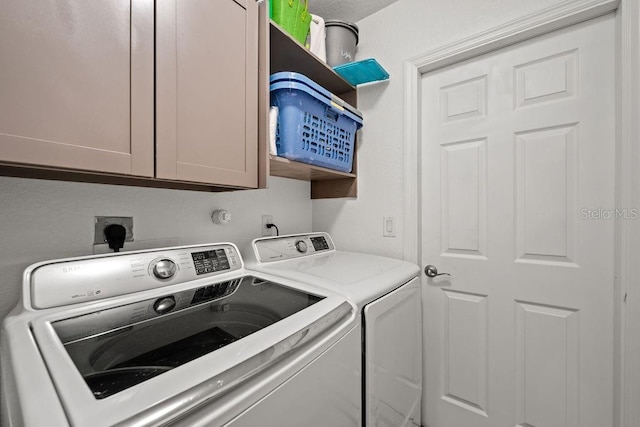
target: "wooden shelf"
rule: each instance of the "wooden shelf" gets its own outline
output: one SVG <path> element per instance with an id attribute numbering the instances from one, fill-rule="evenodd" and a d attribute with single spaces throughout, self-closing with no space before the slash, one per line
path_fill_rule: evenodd
<path id="1" fill-rule="evenodd" d="M 285 158 L 270 155 L 270 170 L 272 176 L 276 176 L 306 181 L 331 180 L 335 180 L 349 178 L 354 178 L 357 176 L 352 173 L 346 173 L 330 169 L 289 160 Z"/>
<path id="2" fill-rule="evenodd" d="M 329 66 L 299 43 L 287 33 L 277 24 L 271 21 L 270 30 L 270 41 L 271 45 L 270 54 L 270 70 L 272 74 L 281 71 L 291 71 L 298 72 L 308 77 L 326 89 L 339 96 L 355 92 L 356 88 L 350 84 L 339 75 Z"/>
<path id="3" fill-rule="evenodd" d="M 294 39 L 277 24 L 271 21 L 269 34 L 270 40 L 269 56 L 270 64 L 270 74 L 283 71 L 297 72 L 303 74 L 353 106 L 357 108 L 357 92 L 356 87 L 350 84 L 325 63 Z M 311 199 L 357 197 L 357 152 L 354 152 L 353 173 L 345 173 L 325 168 L 297 162 L 275 156 L 269 156 L 269 175 L 307 181 L 311 182 Z"/>

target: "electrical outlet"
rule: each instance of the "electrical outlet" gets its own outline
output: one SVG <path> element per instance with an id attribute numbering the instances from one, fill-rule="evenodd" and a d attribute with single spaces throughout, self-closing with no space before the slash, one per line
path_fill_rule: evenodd
<path id="1" fill-rule="evenodd" d="M 266 224 L 272 224 L 273 222 L 273 216 L 271 215 L 262 215 L 262 236 L 269 236 L 273 235 L 271 229 L 267 228 Z"/>
<path id="2" fill-rule="evenodd" d="M 118 224 L 122 225 L 126 229 L 126 233 L 125 242 L 133 242 L 133 217 L 116 217 L 96 216 L 95 221 L 94 244 L 106 244 L 107 242 L 104 234 L 104 230 L 108 225 L 113 224 Z"/>

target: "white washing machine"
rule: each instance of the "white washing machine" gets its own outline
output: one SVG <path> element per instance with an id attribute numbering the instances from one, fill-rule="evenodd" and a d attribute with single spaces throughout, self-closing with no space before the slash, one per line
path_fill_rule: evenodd
<path id="1" fill-rule="evenodd" d="M 223 243 L 122 253 L 42 262 L 25 270 L 21 302 L 3 322 L 0 346 L 2 426 L 216 426 L 253 427 L 257 417 L 263 426 L 349 426 L 361 424 L 360 326 L 355 305 L 330 290 L 246 270 L 237 248 L 233 244 Z"/>
<path id="2" fill-rule="evenodd" d="M 310 284 L 342 295 L 358 307 L 363 333 L 362 355 L 363 377 L 363 417 L 367 426 L 421 426 L 422 365 L 422 321 L 420 271 L 417 265 L 405 261 L 384 257 L 336 250 L 331 237 L 325 232 L 255 239 L 244 255 L 248 269 L 282 278 Z"/>

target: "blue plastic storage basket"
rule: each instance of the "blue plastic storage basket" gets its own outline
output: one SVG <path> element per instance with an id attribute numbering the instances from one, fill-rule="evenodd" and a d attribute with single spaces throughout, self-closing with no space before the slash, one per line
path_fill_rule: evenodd
<path id="1" fill-rule="evenodd" d="M 283 72 L 271 75 L 271 105 L 279 108 L 276 142 L 278 156 L 293 160 L 349 173 L 352 169 L 356 132 L 362 125 L 362 117 L 358 111 L 311 80 L 299 73 Z"/>

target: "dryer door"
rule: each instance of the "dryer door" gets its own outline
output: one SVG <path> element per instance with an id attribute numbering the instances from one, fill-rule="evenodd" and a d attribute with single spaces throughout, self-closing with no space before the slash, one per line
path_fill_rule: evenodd
<path id="1" fill-rule="evenodd" d="M 367 426 L 420 426 L 421 417 L 422 367 L 421 287 L 419 278 L 414 279 L 392 292 L 367 305 L 364 309 L 365 335 L 365 409 Z"/>

